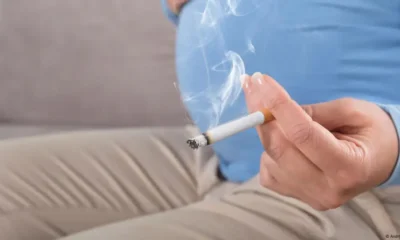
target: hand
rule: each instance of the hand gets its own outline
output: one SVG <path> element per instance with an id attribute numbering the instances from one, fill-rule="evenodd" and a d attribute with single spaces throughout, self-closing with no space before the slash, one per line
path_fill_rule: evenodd
<path id="1" fill-rule="evenodd" d="M 393 123 L 389 115 L 376 105 L 369 102 L 348 98 L 302 107 L 293 101 L 285 90 L 273 78 L 260 74 L 256 74 L 251 78 L 247 76 L 243 84 L 249 111 L 253 112 L 264 107 L 269 109 L 274 116 L 276 120 L 265 125 L 258 127 L 257 131 L 265 150 L 261 157 L 260 181 L 263 186 L 283 195 L 299 199 L 317 210 L 325 210 L 337 208 L 354 197 L 381 184 L 388 179 L 395 165 L 398 155 L 398 137 Z"/>
<path id="2" fill-rule="evenodd" d="M 167 0 L 168 5 L 172 12 L 176 14 L 178 14 L 180 11 L 183 5 L 187 2 L 189 1 L 187 0 Z"/>

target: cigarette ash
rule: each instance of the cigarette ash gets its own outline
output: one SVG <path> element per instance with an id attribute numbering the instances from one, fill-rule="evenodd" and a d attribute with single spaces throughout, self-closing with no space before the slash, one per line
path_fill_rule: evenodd
<path id="1" fill-rule="evenodd" d="M 191 139 L 187 140 L 187 144 L 193 149 L 197 149 L 201 147 L 207 146 L 209 143 L 208 138 L 206 134 L 203 134 L 201 135 Z"/>
<path id="2" fill-rule="evenodd" d="M 199 148 L 199 143 L 194 139 L 189 139 L 188 141 L 187 139 L 187 143 L 192 149 L 196 149 L 195 150 Z"/>

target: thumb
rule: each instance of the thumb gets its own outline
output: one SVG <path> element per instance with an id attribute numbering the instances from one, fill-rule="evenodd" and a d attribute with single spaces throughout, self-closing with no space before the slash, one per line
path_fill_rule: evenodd
<path id="1" fill-rule="evenodd" d="M 368 114 L 368 108 L 367 103 L 363 101 L 350 98 L 343 98 L 336 100 L 322 103 L 307 105 L 302 106 L 303 110 L 316 122 L 323 126 L 325 128 L 330 131 L 343 127 L 360 127 L 367 123 L 366 120 L 369 119 Z"/>

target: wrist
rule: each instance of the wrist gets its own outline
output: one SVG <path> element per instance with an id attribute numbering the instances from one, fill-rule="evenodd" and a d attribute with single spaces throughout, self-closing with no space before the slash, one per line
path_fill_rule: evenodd
<path id="1" fill-rule="evenodd" d="M 384 165 L 388 168 L 387 172 L 386 177 L 382 183 L 379 187 L 386 187 L 396 185 L 400 185 L 400 168 L 399 149 L 399 145 L 400 139 L 399 135 L 400 131 L 400 105 L 391 105 L 377 104 L 384 112 L 388 114 L 391 120 L 392 125 L 390 127 L 392 128 L 390 136 L 386 136 L 386 134 L 383 136 L 384 138 L 391 137 L 391 139 L 389 142 L 391 145 L 389 149 L 392 154 L 389 154 L 389 159 L 385 159 Z M 375 171 L 384 170 L 382 169 L 378 169 Z"/>

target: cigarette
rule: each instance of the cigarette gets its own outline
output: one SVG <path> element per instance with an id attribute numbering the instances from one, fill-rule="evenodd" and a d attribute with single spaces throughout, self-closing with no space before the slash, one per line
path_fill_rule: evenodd
<path id="1" fill-rule="evenodd" d="M 274 117 L 268 109 L 263 109 L 238 119 L 221 125 L 209 130 L 202 134 L 188 140 L 187 139 L 187 143 L 192 149 L 196 149 L 210 145 L 246 130 L 269 122 L 274 120 Z"/>

